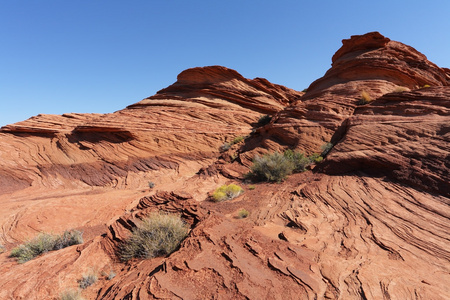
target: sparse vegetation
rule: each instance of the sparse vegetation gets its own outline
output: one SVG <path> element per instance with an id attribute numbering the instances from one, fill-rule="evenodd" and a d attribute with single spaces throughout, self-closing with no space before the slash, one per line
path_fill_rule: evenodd
<path id="1" fill-rule="evenodd" d="M 328 152 L 332 149 L 334 145 L 330 142 L 327 143 L 322 145 L 321 148 L 322 151 L 321 156 L 324 157 L 328 154 Z"/>
<path id="2" fill-rule="evenodd" d="M 316 153 L 308 157 L 301 153 L 288 149 L 282 154 L 278 152 L 270 154 L 268 153 L 261 157 L 257 155 L 253 160 L 253 164 L 250 169 L 252 170 L 246 175 L 257 180 L 273 182 L 282 182 L 286 177 L 294 172 L 301 172 L 305 171 L 307 167 L 313 163 L 320 163 L 323 159 L 320 155 Z"/>
<path id="3" fill-rule="evenodd" d="M 97 282 L 98 278 L 96 274 L 92 272 L 89 273 L 84 275 L 83 275 L 81 279 L 78 281 L 80 289 L 85 289 L 90 286 Z"/>
<path id="4" fill-rule="evenodd" d="M 309 159 L 311 163 L 316 163 L 316 164 L 321 162 L 323 161 L 323 157 L 318 153 L 314 153 L 310 155 L 308 159 Z"/>
<path id="5" fill-rule="evenodd" d="M 220 147 L 220 151 L 224 152 L 230 149 L 231 148 L 231 144 L 229 143 L 225 143 Z"/>
<path id="6" fill-rule="evenodd" d="M 188 225 L 178 216 L 159 212 L 161 213 L 154 213 L 142 221 L 140 225 L 132 231 L 132 235 L 125 241 L 121 245 L 119 251 L 119 255 L 122 260 L 125 261 L 135 258 L 143 258 L 143 259 L 161 256 L 165 256 L 171 253 L 177 249 L 184 238 L 187 236 L 189 229 Z"/>
<path id="7" fill-rule="evenodd" d="M 220 148 L 220 151 L 224 152 L 230 149 L 231 147 L 232 146 L 241 142 L 246 138 L 242 136 L 236 136 L 232 141 L 228 143 L 224 143 Z"/>
<path id="8" fill-rule="evenodd" d="M 112 271 L 111 270 L 107 277 L 108 280 L 112 280 L 116 275 L 116 272 Z"/>
<path id="9" fill-rule="evenodd" d="M 249 185 L 248 188 L 250 190 L 255 190 L 256 186 L 255 188 L 255 185 Z"/>
<path id="10" fill-rule="evenodd" d="M 57 250 L 65 248 L 70 246 L 79 244 L 83 243 L 82 232 L 81 232 L 77 230 L 73 230 L 69 231 L 65 231 L 62 235 L 55 236 L 55 243 L 53 249 L 53 250 Z"/>
<path id="11" fill-rule="evenodd" d="M 239 143 L 244 140 L 244 137 L 242 136 L 238 136 L 234 138 L 231 142 L 232 145 Z"/>
<path id="12" fill-rule="evenodd" d="M 409 91 L 411 90 L 407 87 L 401 86 L 397 86 L 394 91 L 396 93 Z"/>
<path id="13" fill-rule="evenodd" d="M 249 211 L 246 210 L 246 209 L 242 209 L 238 211 L 238 218 L 240 219 L 247 218 L 249 215 Z"/>
<path id="14" fill-rule="evenodd" d="M 10 256 L 16 258 L 19 263 L 23 263 L 32 259 L 42 254 L 54 250 L 58 250 L 70 246 L 82 243 L 83 241 L 81 232 L 76 230 L 66 231 L 60 235 L 53 235 L 46 233 L 42 233 L 33 239 L 11 250 Z"/>
<path id="15" fill-rule="evenodd" d="M 369 103 L 373 101 L 372 100 L 368 92 L 366 91 L 362 91 L 360 96 L 360 100 L 358 104 L 360 105 L 364 105 Z"/>
<path id="16" fill-rule="evenodd" d="M 70 289 L 65 291 L 60 294 L 60 300 L 83 300 L 85 299 L 81 296 L 81 292 L 78 290 Z"/>
<path id="17" fill-rule="evenodd" d="M 272 118 L 270 115 L 261 115 L 258 121 L 258 125 L 261 126 L 263 126 L 269 124 Z"/>
<path id="18" fill-rule="evenodd" d="M 311 160 L 302 153 L 289 149 L 284 152 L 284 157 L 290 160 L 294 164 L 294 168 L 293 171 L 297 172 L 301 172 L 305 171 L 307 166 L 311 164 Z"/>
<path id="19" fill-rule="evenodd" d="M 212 196 L 212 197 L 215 202 L 219 202 L 227 200 L 230 200 L 237 197 L 243 193 L 244 191 L 241 187 L 235 184 L 232 184 L 228 185 L 223 185 L 215 190 Z"/>
<path id="20" fill-rule="evenodd" d="M 263 157 L 257 156 L 253 159 L 253 164 L 251 167 L 251 175 L 258 180 L 274 182 L 280 182 L 293 172 L 295 165 L 292 160 L 289 159 L 279 152 L 277 152 L 270 154 L 265 154 Z"/>

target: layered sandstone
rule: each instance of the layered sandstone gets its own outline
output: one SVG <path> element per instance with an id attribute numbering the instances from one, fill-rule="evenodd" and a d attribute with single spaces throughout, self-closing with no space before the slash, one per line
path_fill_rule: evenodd
<path id="1" fill-rule="evenodd" d="M 42 115 L 0 128 L 0 243 L 6 246 L 6 252 L 0 255 L 0 299 L 58 299 L 59 292 L 76 287 L 82 275 L 93 271 L 100 279 L 81 293 L 88 299 L 448 299 L 450 295 L 449 219 L 450 99 L 450 70 L 437 67 L 413 48 L 387 38 L 376 32 L 347 39 L 333 57 L 331 69 L 309 87 L 306 94 L 260 79 L 246 79 L 233 70 L 218 66 L 188 69 L 179 74 L 176 82 L 152 96 L 112 114 L 88 114 Z M 116 250 L 142 218 L 156 210 L 178 214 L 192 228 L 178 250 L 167 257 L 121 262 Z M 309 171 L 291 176 L 280 184 L 252 183 L 242 180 L 255 153 L 293 148 L 309 153 L 320 152 L 320 145 L 330 141 L 335 145 L 322 162 Z M 7 255 L 12 248 L 43 231 L 57 233 L 73 228 L 84 231 L 84 244 L 47 253 L 20 265 Z M 246 192 L 236 199 L 219 203 L 208 201 L 209 194 L 222 184 L 231 182 L 241 185 Z M 238 136 L 246 137 L 225 152 L 220 147 Z M 366 105 L 358 105 L 363 90 L 374 100 Z M 237 219 L 238 211 L 244 208 L 251 212 L 247 219 Z M 260 115 L 274 116 L 268 125 L 258 123 Z"/>

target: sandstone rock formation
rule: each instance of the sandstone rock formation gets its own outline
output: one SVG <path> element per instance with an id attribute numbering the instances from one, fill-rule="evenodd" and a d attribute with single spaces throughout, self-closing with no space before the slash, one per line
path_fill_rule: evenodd
<path id="1" fill-rule="evenodd" d="M 88 114 L 42 115 L 0 128 L 0 242 L 7 249 L 0 257 L 0 299 L 57 299 L 62 291 L 76 287 L 83 274 L 94 271 L 100 279 L 81 293 L 87 299 L 447 299 L 450 295 L 449 207 L 450 157 L 450 71 L 436 66 L 411 47 L 392 41 L 376 32 L 346 39 L 332 59 L 332 67 L 324 76 L 311 84 L 306 93 L 298 92 L 260 78 L 248 80 L 233 70 L 218 66 L 188 69 L 179 74 L 176 82 L 153 96 L 111 114 Z M 167 257 L 121 262 L 116 251 L 140 220 L 154 210 L 179 214 L 192 229 L 178 250 Z M 292 175 L 280 184 L 245 182 L 243 178 L 255 154 L 289 148 L 311 153 L 321 151 L 320 146 L 330 141 L 335 145 L 323 161 L 307 172 Z M 78 229 L 84 232 L 84 244 L 49 252 L 23 264 L 8 256 L 10 249 L 43 231 L 59 233 L 67 229 Z M 246 192 L 236 199 L 219 203 L 208 201 L 209 194 L 220 185 L 229 182 L 240 184 Z M 374 100 L 364 105 L 358 105 L 363 90 Z M 260 115 L 273 115 L 269 124 L 259 124 Z M 248 218 L 236 218 L 242 207 L 251 212 Z M 246 136 L 243 142 L 232 143 L 237 136 Z"/>

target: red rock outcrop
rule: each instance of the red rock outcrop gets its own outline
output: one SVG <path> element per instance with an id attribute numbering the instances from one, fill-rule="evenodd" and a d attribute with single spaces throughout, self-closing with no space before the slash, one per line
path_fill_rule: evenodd
<path id="1" fill-rule="evenodd" d="M 369 105 L 357 108 L 353 116 L 346 120 L 343 129 L 342 138 L 327 158 L 326 162 L 321 167 L 328 173 L 347 173 L 351 171 L 362 171 L 370 174 L 382 176 L 389 176 L 413 186 L 450 197 L 450 153 L 449 149 L 450 141 L 450 86 L 425 88 L 409 92 L 393 93 L 386 94 L 374 101 Z"/>
<path id="2" fill-rule="evenodd" d="M 182 72 L 175 83 L 152 96 L 112 114 L 88 114 L 42 115 L 0 128 L 0 242 L 7 250 L 0 257 L 0 299 L 57 299 L 62 291 L 77 287 L 83 273 L 96 273 L 100 280 L 81 292 L 88 299 L 448 299 L 450 295 L 449 219 L 450 97 L 449 70 L 437 67 L 414 49 L 376 33 L 346 39 L 334 56 L 332 68 L 310 86 L 305 94 L 259 79 L 246 79 L 235 71 L 219 66 L 190 69 Z M 140 220 L 151 212 L 160 210 L 180 215 L 192 229 L 177 251 L 166 257 L 122 262 L 117 256 L 117 249 Z M 242 180 L 255 153 L 291 147 L 310 153 L 320 151 L 320 145 L 331 140 L 335 145 L 322 162 L 311 171 L 293 175 L 280 184 L 248 183 Z M 22 265 L 8 256 L 11 249 L 41 231 L 57 233 L 73 228 L 84 231 L 84 243 L 44 254 Z M 246 193 L 235 199 L 218 203 L 208 201 L 210 193 L 220 185 L 234 181 L 244 187 Z M 367 105 L 358 105 L 363 90 L 374 100 Z M 274 116 L 268 125 L 257 124 L 262 113 Z M 237 218 L 240 208 L 251 212 L 245 220 Z M 236 136 L 246 136 L 245 140 L 232 145 Z M 228 141 L 231 150 L 219 150 Z"/>
<path id="3" fill-rule="evenodd" d="M 391 41 L 377 32 L 373 32 L 360 36 L 353 36 L 347 40 L 343 40 L 343 45 L 332 58 L 332 66 L 324 76 L 311 84 L 302 98 L 276 115 L 271 126 L 263 129 L 264 141 L 264 146 L 275 148 L 279 145 L 293 147 L 308 153 L 320 152 L 320 146 L 330 141 L 336 131 L 346 119 L 352 116 L 360 101 L 362 92 L 366 91 L 373 100 L 387 93 L 407 89 L 416 89 L 425 85 L 436 86 L 450 86 L 450 73 L 445 69 L 440 68 L 427 60 L 425 56 L 411 47 L 395 41 Z"/>

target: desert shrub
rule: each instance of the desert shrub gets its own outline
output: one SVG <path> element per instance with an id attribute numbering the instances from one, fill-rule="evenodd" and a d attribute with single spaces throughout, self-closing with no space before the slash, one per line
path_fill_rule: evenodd
<path id="1" fill-rule="evenodd" d="M 261 126 L 263 126 L 269 124 L 272 118 L 270 115 L 261 115 L 258 121 L 258 125 Z"/>
<path id="2" fill-rule="evenodd" d="M 230 149 L 231 147 L 232 146 L 241 142 L 246 138 L 242 136 L 236 136 L 232 141 L 228 143 L 224 143 L 220 148 L 220 151 L 224 152 Z"/>
<path id="3" fill-rule="evenodd" d="M 81 232 L 77 230 L 73 230 L 69 231 L 66 231 L 62 234 L 58 236 L 55 236 L 55 243 L 53 247 L 53 250 L 57 250 L 71 246 L 83 243 L 82 232 Z"/>
<path id="4" fill-rule="evenodd" d="M 150 189 L 154 188 L 155 184 L 154 182 L 148 182 L 148 185 Z"/>
<path id="5" fill-rule="evenodd" d="M 229 185 L 223 185 L 215 190 L 212 196 L 214 201 L 218 202 L 228 200 L 230 200 L 237 197 L 243 193 L 244 191 L 241 187 L 235 184 L 231 184 Z"/>
<path id="6" fill-rule="evenodd" d="M 246 209 L 242 209 L 238 211 L 238 218 L 243 219 L 243 218 L 247 218 L 249 215 L 249 211 L 246 210 Z"/>
<path id="7" fill-rule="evenodd" d="M 253 164 L 251 167 L 251 175 L 259 180 L 263 180 L 273 182 L 280 182 L 293 172 L 296 166 L 294 162 L 286 156 L 278 152 L 270 154 L 266 154 L 261 157 L 257 155 L 253 160 Z"/>
<path id="8" fill-rule="evenodd" d="M 395 93 L 410 91 L 411 90 L 407 87 L 401 86 L 397 86 L 394 90 Z"/>
<path id="9" fill-rule="evenodd" d="M 154 213 L 142 221 L 142 223 L 133 230 L 131 236 L 121 244 L 119 251 L 120 258 L 125 261 L 135 258 L 151 258 L 161 256 L 165 256 L 171 253 L 177 249 L 182 241 L 188 234 L 189 228 L 179 216 L 162 213 Z"/>
<path id="10" fill-rule="evenodd" d="M 71 231 L 66 231 L 61 235 L 53 235 L 46 233 L 42 233 L 33 239 L 11 250 L 10 256 L 16 258 L 19 263 L 23 263 L 32 259 L 42 254 L 53 250 L 57 250 L 73 245 L 82 243 L 83 241 L 81 232 L 75 230 Z"/>
<path id="11" fill-rule="evenodd" d="M 19 263 L 23 263 L 32 259 L 40 255 L 49 251 L 53 250 L 55 243 L 55 238 L 52 234 L 42 233 L 38 235 L 38 236 L 24 244 L 21 245 L 11 250 L 10 256 L 16 258 Z"/>
<path id="12" fill-rule="evenodd" d="M 229 143 L 225 143 L 220 147 L 220 151 L 224 152 L 230 149 L 232 145 Z"/>
<path id="13" fill-rule="evenodd" d="M 81 296 L 81 292 L 78 290 L 70 289 L 65 291 L 60 294 L 60 300 L 83 300 L 85 299 Z"/>
<path id="14" fill-rule="evenodd" d="M 4 245 L 0 244 L 0 254 L 6 251 L 6 249 Z"/>
<path id="15" fill-rule="evenodd" d="M 314 153 L 312 154 L 307 158 L 309 159 L 311 163 L 319 163 L 323 161 L 323 157 L 318 153 Z"/>
<path id="16" fill-rule="evenodd" d="M 426 84 L 421 87 L 423 88 L 428 88 L 431 86 L 428 84 Z"/>
<path id="17" fill-rule="evenodd" d="M 244 140 L 244 137 L 242 136 L 238 136 L 234 138 L 231 142 L 232 145 L 239 143 Z"/>
<path id="18" fill-rule="evenodd" d="M 370 96 L 367 91 L 362 91 L 360 97 L 359 105 L 364 105 L 370 103 L 372 100 Z"/>
<path id="19" fill-rule="evenodd" d="M 90 286 L 97 282 L 98 278 L 96 274 L 92 273 L 89 273 L 82 276 L 82 278 L 78 281 L 80 289 L 85 289 Z"/>
<path id="20" fill-rule="evenodd" d="M 322 145 L 321 148 L 322 152 L 321 155 L 322 157 L 326 156 L 333 147 L 334 145 L 330 142 L 327 143 Z"/>
<path id="21" fill-rule="evenodd" d="M 285 151 L 283 155 L 290 160 L 291 160 L 294 165 L 294 169 L 293 171 L 297 172 L 301 172 L 305 171 L 307 166 L 311 164 L 311 160 L 302 153 L 289 149 Z"/>
<path id="22" fill-rule="evenodd" d="M 111 270 L 107 277 L 108 280 L 112 280 L 116 275 L 116 272 L 112 271 Z"/>
<path id="23" fill-rule="evenodd" d="M 247 189 L 251 190 L 255 190 L 256 189 L 255 185 L 251 185 L 247 187 L 249 188 Z"/>
<path id="24" fill-rule="evenodd" d="M 313 163 L 321 162 L 324 159 L 318 154 L 314 154 L 309 157 L 307 157 L 302 153 L 288 149 L 282 154 L 278 152 L 270 154 L 266 154 L 262 157 L 257 155 L 253 160 L 253 164 L 250 169 L 252 170 L 245 176 L 259 180 L 273 182 L 282 182 L 286 177 L 294 172 L 301 172 L 305 171 L 307 167 Z"/>

